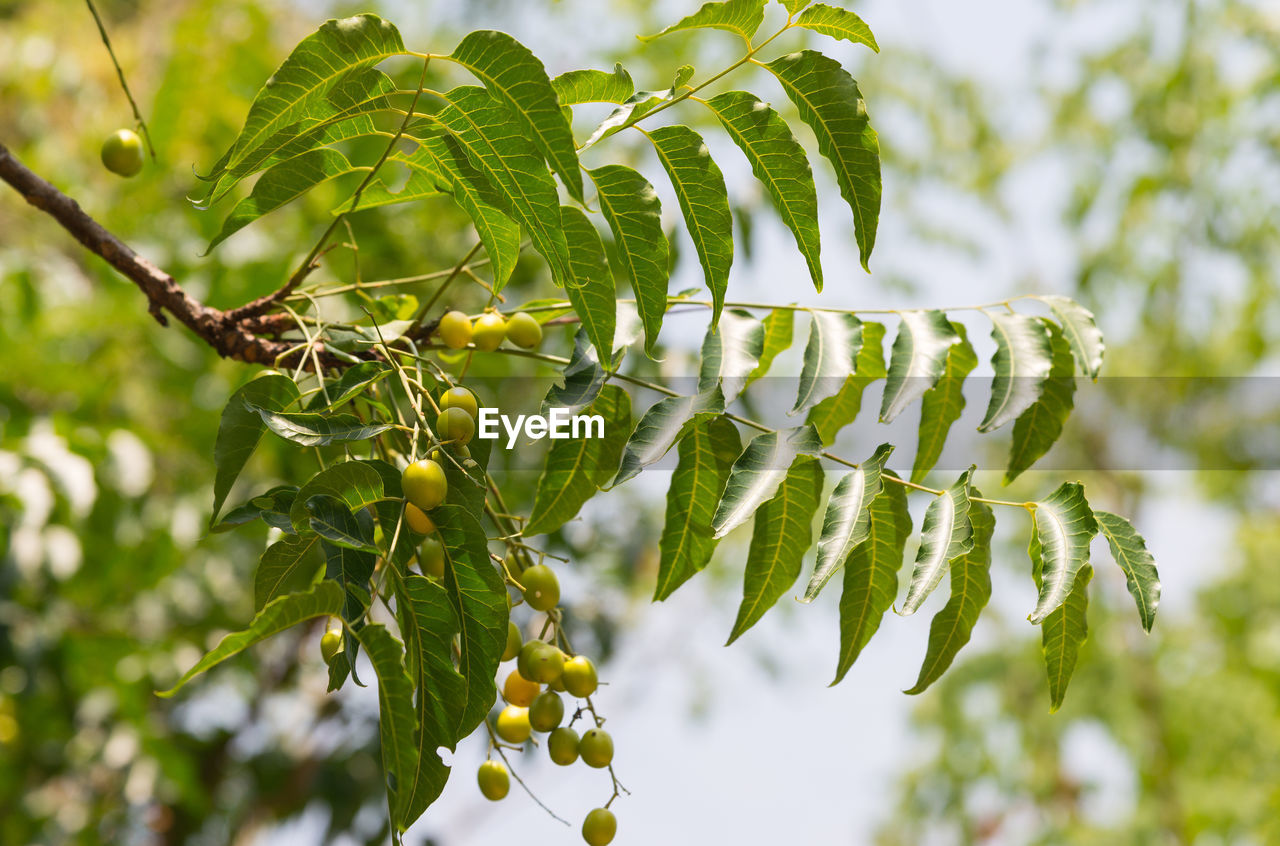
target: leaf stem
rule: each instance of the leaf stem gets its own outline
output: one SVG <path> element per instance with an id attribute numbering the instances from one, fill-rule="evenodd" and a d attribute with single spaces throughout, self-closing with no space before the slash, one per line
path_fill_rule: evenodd
<path id="1" fill-rule="evenodd" d="M 150 156 L 153 162 L 158 160 L 149 130 L 129 87 L 123 71 L 115 54 L 104 24 L 92 0 L 85 1 L 95 21 L 101 37 L 116 71 L 120 84 L 132 110 L 135 119 L 142 132 Z"/>

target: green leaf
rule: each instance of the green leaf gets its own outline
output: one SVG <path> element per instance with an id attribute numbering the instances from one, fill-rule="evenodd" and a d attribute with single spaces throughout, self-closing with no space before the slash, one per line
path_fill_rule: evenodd
<path id="1" fill-rule="evenodd" d="M 712 524 L 715 538 L 721 538 L 750 518 L 761 505 L 773 497 L 797 456 L 803 454 L 814 455 L 821 450 L 821 443 L 810 426 L 806 425 L 790 429 L 766 432 L 754 438 L 734 463 L 723 495 L 717 507 Z"/>
<path id="2" fill-rule="evenodd" d="M 288 518 L 288 514 L 298 490 L 296 486 L 281 485 L 272 488 L 263 494 L 252 498 L 247 502 L 230 510 L 219 523 L 209 530 L 213 533 L 220 533 L 228 531 L 257 519 L 261 519 L 270 526 L 290 534 L 295 533 Z"/>
<path id="3" fill-rule="evenodd" d="M 907 616 L 913 614 L 938 585 L 951 562 L 970 552 L 973 545 L 973 531 L 970 515 L 970 479 L 975 468 L 971 467 L 949 488 L 931 502 L 927 508 L 921 532 L 921 539 L 909 589 L 901 614 Z"/>
<path id="4" fill-rule="evenodd" d="M 569 363 L 562 372 L 562 384 L 554 385 L 548 390 L 541 407 L 543 415 L 549 415 L 553 408 L 563 408 L 572 413 L 578 412 L 595 400 L 604 384 L 605 374 L 594 348 L 588 346 L 585 330 L 581 329 L 574 336 L 574 346 Z"/>
<path id="5" fill-rule="evenodd" d="M 1042 319 L 1020 314 L 988 313 L 993 325 L 992 336 L 998 346 L 991 363 L 995 373 L 992 384 L 992 394 L 985 417 L 978 428 L 980 432 L 988 432 L 1014 420 L 1039 399 L 1053 363 L 1053 352 L 1048 329 Z"/>
<path id="6" fill-rule="evenodd" d="M 319 573 L 321 562 L 319 555 L 319 538 L 314 535 L 305 537 L 288 535 L 267 548 L 261 557 L 254 577 L 254 611 L 260 611 L 273 600 L 285 594 L 309 589 Z"/>
<path id="7" fill-rule="evenodd" d="M 710 390 L 690 396 L 667 397 L 654 404 L 642 417 L 627 443 L 623 453 L 621 466 L 613 482 L 615 486 L 639 474 L 643 468 L 658 461 L 695 426 L 705 418 L 718 415 L 724 411 L 724 398 L 718 387 L 713 386 Z"/>
<path id="8" fill-rule="evenodd" d="M 334 583 L 323 582 L 304 593 L 292 593 L 281 596 L 266 605 L 255 617 L 247 629 L 225 636 L 216 647 L 204 656 L 170 689 L 156 694 L 163 698 L 172 697 L 193 678 L 249 647 L 300 622 L 317 617 L 335 615 L 341 609 L 343 598 L 341 589 Z"/>
<path id="9" fill-rule="evenodd" d="M 819 506 L 823 483 L 823 474 L 819 462 L 810 456 L 800 455 L 794 461 L 773 497 L 756 510 L 753 533 L 744 574 L 744 596 L 726 646 L 733 642 L 752 626 L 789 590 L 801 573 L 803 559 L 812 542 L 813 517 Z"/>
<path id="10" fill-rule="evenodd" d="M 1064 483 L 1047 498 L 1036 503 L 1031 541 L 1029 551 L 1039 592 L 1037 605 L 1028 619 L 1038 625 L 1065 601 L 1081 568 L 1088 564 L 1090 542 L 1099 529 L 1080 483 Z"/>
<path id="11" fill-rule="evenodd" d="M 1076 389 L 1074 373 L 1074 358 L 1069 344 L 1058 327 L 1046 320 L 1045 324 L 1050 332 L 1053 354 L 1050 372 L 1043 385 L 1040 398 L 1018 417 L 1013 428 L 1009 460 L 1005 478 L 1006 485 L 1031 466 L 1051 448 L 1061 434 L 1066 420 L 1073 408 L 1073 396 Z"/>
<path id="12" fill-rule="evenodd" d="M 458 45 L 450 58 L 465 67 L 481 80 L 492 95 L 504 103 L 516 119 L 517 128 L 531 139 L 576 200 L 583 201 L 582 180 L 572 132 L 560 109 L 556 93 L 542 63 L 528 48 L 506 33 L 488 30 L 470 32 Z"/>
<path id="13" fill-rule="evenodd" d="M 561 105 L 565 106 L 587 103 L 603 102 L 621 104 L 633 95 L 635 88 L 630 75 L 619 62 L 613 72 L 590 69 L 569 71 L 554 78 L 551 83 Z"/>
<path id="14" fill-rule="evenodd" d="M 645 330 L 645 352 L 651 353 L 665 314 L 669 275 L 669 246 L 661 226 L 661 204 L 653 187 L 640 173 L 621 165 L 607 165 L 588 172 L 597 187 L 600 206 L 616 240 L 626 277 L 630 281 Z"/>
<path id="15" fill-rule="evenodd" d="M 920 694 L 942 675 L 951 664 L 961 648 L 969 641 L 973 627 L 991 595 L 991 540 L 995 525 L 994 514 L 985 503 L 971 500 L 969 515 L 972 523 L 972 549 L 950 562 L 950 597 L 946 605 L 936 614 L 931 622 L 927 651 L 915 685 L 904 692 L 911 695 Z M 975 496 L 982 495 L 975 487 L 970 492 Z"/>
<path id="16" fill-rule="evenodd" d="M 1051 699 L 1051 712 L 1056 712 L 1063 703 L 1068 684 L 1076 666 L 1080 648 L 1087 638 L 1088 585 L 1092 575 L 1092 568 L 1086 564 L 1077 574 L 1072 588 L 1064 603 L 1047 616 L 1042 623 L 1042 647 L 1045 660 Z"/>
<path id="17" fill-rule="evenodd" d="M 491 182 L 503 204 L 501 208 L 513 216 L 527 231 L 534 247 L 548 261 L 554 283 L 562 287 L 573 282 L 567 246 L 562 228 L 559 199 L 555 183 L 529 138 L 519 130 L 507 108 L 480 88 L 465 86 L 451 90 L 445 96 L 450 104 L 437 113 L 436 118 L 459 143 L 469 159 Z"/>
<path id="18" fill-rule="evenodd" d="M 383 478 L 373 461 L 346 461 L 332 465 L 314 476 L 302 486 L 291 508 L 290 518 L 295 530 L 301 534 L 311 532 L 309 524 L 310 516 L 306 509 L 306 503 L 310 498 L 319 494 L 329 494 L 342 500 L 352 512 L 375 503 L 384 498 L 385 487 Z"/>
<path id="19" fill-rule="evenodd" d="M 960 340 L 948 348 L 942 373 L 937 383 L 924 394 L 921 401 L 921 417 L 919 427 L 918 445 L 911 477 L 912 482 L 921 482 L 940 457 L 950 428 L 962 414 L 965 404 L 963 385 L 966 376 L 977 366 L 978 360 L 975 352 L 967 337 L 967 332 L 963 324 L 950 323 Z"/>
<path id="20" fill-rule="evenodd" d="M 616 296 L 613 277 L 608 266 L 604 245 L 597 230 L 584 212 L 575 207 L 563 206 L 561 210 L 563 227 L 568 244 L 574 284 L 565 287 L 566 296 L 580 320 L 583 329 L 597 351 L 597 355 L 607 361 L 611 358 L 616 325 Z"/>
<path id="21" fill-rule="evenodd" d="M 1069 342 L 1076 361 L 1085 375 L 1096 381 L 1100 371 L 1105 350 L 1102 333 L 1097 327 L 1093 313 L 1069 298 L 1058 296 L 1039 296 L 1038 298 L 1049 307 L 1060 324 L 1064 334 Z"/>
<path id="22" fill-rule="evenodd" d="M 668 125 L 646 133 L 655 146 L 659 160 L 669 176 L 704 273 L 704 279 L 713 299 L 712 326 L 717 324 L 723 307 L 733 255 L 732 220 L 724 178 L 701 136 L 686 126 Z"/>
<path id="23" fill-rule="evenodd" d="M 664 600 L 687 580 L 707 565 L 717 543 L 712 527 L 716 506 L 727 482 L 732 464 L 741 451 L 741 442 L 736 426 L 724 417 L 717 416 L 697 421 L 678 444 L 679 460 L 668 491 L 665 520 L 660 542 L 660 560 L 654 601 Z"/>
<path id="24" fill-rule="evenodd" d="M 1128 590 L 1135 600 L 1143 629 L 1149 633 L 1153 625 L 1161 591 L 1161 584 L 1154 559 L 1148 550 L 1144 539 L 1126 518 L 1106 511 L 1094 511 L 1094 516 L 1101 532 L 1107 540 L 1115 561 L 1125 574 Z"/>
<path id="25" fill-rule="evenodd" d="M 523 533 L 528 536 L 554 531 L 577 514 L 582 505 L 610 480 L 618 468 L 622 450 L 631 432 L 630 396 L 616 385 L 606 385 L 584 413 L 602 419 L 604 437 L 584 437 L 553 441 L 538 483 L 533 509 Z"/>
<path id="26" fill-rule="evenodd" d="M 849 559 L 854 549 L 868 539 L 870 528 L 870 505 L 879 495 L 882 485 L 881 474 L 894 447 L 887 443 L 879 446 L 871 457 L 843 477 L 834 488 L 826 510 L 819 542 L 815 569 L 800 601 L 806 603 L 812 602 L 830 579 Z"/>
<path id="27" fill-rule="evenodd" d="M 209 525 L 213 525 L 230 490 L 266 430 L 266 426 L 259 415 L 246 405 L 282 410 L 300 399 L 298 389 L 292 380 L 278 373 L 268 371 L 257 376 L 239 388 L 230 398 L 222 413 L 214 450 L 216 473 L 214 487 L 214 503 Z"/>
<path id="28" fill-rule="evenodd" d="M 309 526 L 319 536 L 330 543 L 356 550 L 377 553 L 379 549 L 373 544 L 374 530 L 373 516 L 364 508 L 352 512 L 341 499 L 327 494 L 318 494 L 308 498 L 304 504 L 309 516 Z"/>
<path id="29" fill-rule="evenodd" d="M 443 584 L 460 624 L 459 644 L 460 648 L 459 669 L 466 681 L 467 696 L 454 737 L 465 737 L 481 723 L 492 706 L 496 693 L 495 676 L 506 641 L 508 617 L 506 589 L 502 578 L 489 557 L 486 535 L 476 518 L 459 506 L 445 504 L 432 512 L 447 559 Z"/>
<path id="30" fill-rule="evenodd" d="M 409 795 L 399 787 L 410 783 L 410 775 L 419 771 L 418 752 L 414 740 L 413 686 L 405 670 L 402 645 L 380 624 L 371 624 L 354 633 L 364 648 L 378 678 L 380 745 L 392 819 L 397 829 L 404 830 L 412 820 L 407 813 Z M 443 766 L 436 755 L 437 765 Z M 429 754 L 435 756 L 434 748 Z"/>
<path id="31" fill-rule="evenodd" d="M 757 367 L 764 348 L 765 332 L 763 324 L 748 312 L 740 309 L 731 309 L 724 313 L 718 327 L 710 327 L 702 343 L 698 385 L 699 392 L 706 392 L 719 384 L 726 404 L 732 403 L 745 387 L 749 376 Z"/>
<path id="32" fill-rule="evenodd" d="M 673 89 L 659 92 L 645 90 L 636 92 L 608 115 L 596 128 L 579 149 L 585 149 L 622 130 L 662 103 L 669 101 L 676 95 Z"/>
<path id="33" fill-rule="evenodd" d="M 808 409 L 839 391 L 855 366 L 856 359 L 862 343 L 862 325 L 860 320 L 851 314 L 826 311 L 811 311 L 810 331 L 804 354 L 796 402 L 789 413 L 794 414 Z"/>
<path id="34" fill-rule="evenodd" d="M 857 15 L 844 9 L 823 4 L 816 4 L 806 9 L 795 21 L 795 25 L 833 38 L 862 44 L 869 47 L 876 52 L 880 51 L 869 26 Z"/>
<path id="35" fill-rule="evenodd" d="M 811 0 L 778 0 L 786 9 L 789 15 L 793 16 L 808 6 Z"/>
<path id="36" fill-rule="evenodd" d="M 806 262 L 816 290 L 821 291 L 823 286 L 816 194 L 812 170 L 804 150 L 783 118 L 769 106 L 748 92 L 730 90 L 711 98 L 706 103 L 747 158 L 754 175 L 764 186 L 783 222 L 793 234 L 798 248 Z"/>
<path id="37" fill-rule="evenodd" d="M 821 401 L 809 410 L 806 420 L 819 434 L 824 444 L 831 445 L 841 429 L 854 421 L 861 409 L 863 393 L 869 384 L 887 375 L 883 352 L 884 324 L 868 322 L 862 324 L 862 344 L 856 360 L 854 374 L 847 377 L 839 391 L 833 396 Z"/>
<path id="38" fill-rule="evenodd" d="M 396 152 L 388 156 L 387 163 L 399 165 L 409 172 L 408 180 L 394 191 L 387 182 L 396 176 L 391 168 L 385 168 L 379 171 L 379 175 L 366 186 L 358 198 L 354 196 L 345 198 L 330 211 L 333 216 L 432 198 L 451 191 L 452 185 L 428 153 L 421 146 L 411 154 Z"/>
<path id="39" fill-rule="evenodd" d="M 326 383 L 326 392 L 317 392 L 306 406 L 308 411 L 315 411 L 338 408 L 390 374 L 392 370 L 386 363 L 375 361 L 365 361 L 347 368 L 338 379 Z"/>
<path id="40" fill-rule="evenodd" d="M 764 341 L 758 364 L 747 377 L 747 385 L 766 375 L 775 358 L 791 346 L 794 332 L 794 310 L 779 308 L 771 311 L 763 320 L 764 330 Z"/>
<path id="41" fill-rule="evenodd" d="M 366 423 L 354 415 L 339 413 L 298 412 L 290 413 L 275 411 L 249 404 L 249 408 L 257 413 L 272 432 L 289 441 L 304 446 L 318 446 L 334 443 L 367 440 L 391 428 L 391 424 L 380 424 Z"/>
<path id="42" fill-rule="evenodd" d="M 960 341 L 960 337 L 942 311 L 902 311 L 899 330 L 894 342 L 880 414 L 880 422 L 889 423 L 912 402 L 921 397 L 938 382 L 944 371 L 948 349 Z"/>
<path id="43" fill-rule="evenodd" d="M 854 218 L 861 263 L 869 271 L 869 259 L 874 245 L 881 198 L 881 182 L 878 137 L 870 125 L 865 104 L 856 82 L 838 62 L 816 51 L 806 50 L 781 57 L 765 65 L 779 79 L 802 119 L 814 131 L 820 151 L 833 166 L 842 195 L 850 207 Z"/>
<path id="44" fill-rule="evenodd" d="M 893 603 L 898 590 L 898 572 L 902 565 L 905 543 L 911 533 L 911 522 L 905 489 L 900 483 L 882 484 L 881 492 L 871 503 L 867 539 L 853 549 L 845 565 L 840 608 L 841 642 L 833 686 L 841 681 L 878 628 L 885 613 Z M 882 476 L 894 476 L 892 471 L 884 470 Z"/>
<path id="45" fill-rule="evenodd" d="M 740 36 L 749 43 L 763 21 L 765 0 L 729 0 L 725 2 L 707 2 L 699 10 L 652 36 L 639 36 L 640 41 L 650 41 L 674 32 L 698 28 L 715 28 L 730 31 Z"/>

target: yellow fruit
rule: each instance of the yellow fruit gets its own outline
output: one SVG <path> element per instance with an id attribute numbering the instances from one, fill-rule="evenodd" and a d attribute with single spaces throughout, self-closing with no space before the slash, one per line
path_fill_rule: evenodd
<path id="1" fill-rule="evenodd" d="M 459 311 L 454 310 L 446 313 L 442 316 L 436 328 L 435 333 L 445 345 L 453 349 L 463 349 L 472 339 L 472 330 L 471 323 L 465 314 Z"/>
<path id="2" fill-rule="evenodd" d="M 442 581 L 445 573 L 445 553 L 441 543 L 436 537 L 427 537 L 420 547 L 418 555 L 419 566 L 423 574 Z"/>
<path id="3" fill-rule="evenodd" d="M 596 669 L 590 660 L 582 656 L 576 656 L 565 662 L 563 670 L 562 681 L 566 690 L 575 697 L 584 698 L 593 694 L 598 687 L 598 679 Z"/>
<path id="4" fill-rule="evenodd" d="M 614 754 L 613 742 L 610 735 L 602 729 L 592 728 L 583 735 L 579 743 L 579 752 L 585 764 L 594 768 L 603 768 L 609 766 Z M 527 714 L 524 720 L 527 724 Z"/>
<path id="5" fill-rule="evenodd" d="M 443 410 L 438 417 L 436 426 L 437 434 L 442 440 L 464 447 L 474 437 L 476 426 L 476 420 L 462 408 L 453 407 Z"/>
<path id="6" fill-rule="evenodd" d="M 494 351 L 500 346 L 506 335 L 506 320 L 499 314 L 490 312 L 482 315 L 476 319 L 472 328 L 472 340 L 477 349 L 485 351 Z"/>
<path id="7" fill-rule="evenodd" d="M 617 828 L 616 817 L 611 811 L 605 808 L 596 808 L 588 813 L 583 823 L 582 832 L 585 842 L 591 846 L 607 846 L 615 837 Z"/>
<path id="8" fill-rule="evenodd" d="M 120 176 L 131 177 L 140 172 L 144 164 L 144 155 L 142 141 L 136 133 L 123 129 L 115 132 L 104 141 L 101 150 L 101 159 L 107 169 Z"/>
<path id="9" fill-rule="evenodd" d="M 402 476 L 402 487 L 405 495 L 409 502 L 424 511 L 428 511 L 442 504 L 446 498 L 448 485 L 443 468 L 436 462 L 429 460 L 419 460 L 406 468 Z"/>
<path id="10" fill-rule="evenodd" d="M 505 662 L 517 657 L 523 644 L 522 637 L 518 626 L 513 622 L 509 621 L 507 640 L 505 648 L 500 661 Z"/>
<path id="11" fill-rule="evenodd" d="M 499 714 L 496 720 L 495 730 L 499 737 L 512 744 L 521 744 L 528 740 L 531 734 L 531 726 L 529 722 L 527 707 L 512 705 L 506 705 Z"/>
<path id="12" fill-rule="evenodd" d="M 468 389 L 461 387 L 453 387 L 441 394 L 438 404 L 441 410 L 452 408 L 460 408 L 467 412 L 472 418 L 478 418 L 478 402 L 474 394 Z"/>
<path id="13" fill-rule="evenodd" d="M 436 527 L 434 521 L 421 509 L 411 503 L 406 503 L 405 518 L 411 530 L 419 534 L 429 535 L 435 531 Z"/>
<path id="14" fill-rule="evenodd" d="M 579 759 L 579 736 L 572 728 L 561 727 L 555 729 L 548 735 L 547 742 L 549 756 L 554 763 L 561 766 L 569 766 Z"/>
<path id="15" fill-rule="evenodd" d="M 506 330 L 506 336 L 513 344 L 528 349 L 536 348 L 541 342 L 543 333 L 541 326 L 535 318 L 525 312 L 517 312 L 508 319 Z"/>
<path id="16" fill-rule="evenodd" d="M 565 709 L 563 702 L 555 692 L 543 692 L 533 699 L 528 715 L 531 726 L 537 732 L 550 732 L 559 726 L 564 717 Z"/>
<path id="17" fill-rule="evenodd" d="M 499 761 L 487 760 L 480 766 L 477 776 L 477 780 L 482 794 L 488 799 L 495 801 L 502 799 L 508 794 L 510 783 L 508 769 Z"/>
<path id="18" fill-rule="evenodd" d="M 343 649 L 343 638 L 340 631 L 333 630 L 329 630 L 322 636 L 321 643 L 321 648 L 322 656 L 326 664 L 331 663 L 336 655 Z"/>
<path id="19" fill-rule="evenodd" d="M 547 611 L 556 606 L 560 597 L 560 588 L 555 574 L 547 565 L 538 564 L 528 568 L 520 575 L 519 580 L 524 588 L 524 598 L 531 607 L 539 611 Z"/>
<path id="20" fill-rule="evenodd" d="M 518 670 L 512 670 L 505 680 L 502 691 L 504 699 L 510 704 L 524 708 L 528 708 L 539 695 L 541 689 L 539 684 L 523 677 Z"/>

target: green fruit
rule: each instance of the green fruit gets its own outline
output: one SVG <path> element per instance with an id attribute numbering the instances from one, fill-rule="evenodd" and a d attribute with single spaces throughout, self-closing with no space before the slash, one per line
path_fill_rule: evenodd
<path id="1" fill-rule="evenodd" d="M 597 671 L 591 661 L 583 656 L 576 656 L 565 662 L 563 671 L 562 680 L 565 689 L 575 697 L 586 698 L 594 693 L 598 685 Z"/>
<path id="2" fill-rule="evenodd" d="M 539 695 L 541 689 L 539 684 L 525 678 L 517 669 L 510 672 L 502 688 L 503 697 L 509 704 L 528 709 Z M 529 721 L 532 725 L 532 716 Z"/>
<path id="3" fill-rule="evenodd" d="M 532 640 L 523 645 L 516 665 L 524 677 L 543 684 L 549 684 L 562 675 L 564 664 L 564 655 L 559 649 L 552 645 L 539 640 Z"/>
<path id="4" fill-rule="evenodd" d="M 594 768 L 603 768 L 609 766 L 614 754 L 614 746 L 610 735 L 602 729 L 592 728 L 583 735 L 579 743 L 579 752 L 585 764 Z"/>
<path id="5" fill-rule="evenodd" d="M 472 328 L 472 340 L 477 349 L 485 351 L 494 351 L 500 346 L 506 335 L 506 321 L 500 314 L 489 312 L 482 315 L 476 319 Z"/>
<path id="6" fill-rule="evenodd" d="M 524 598 L 531 607 L 539 611 L 547 611 L 556 606 L 560 597 L 560 590 L 558 579 L 553 571 L 545 565 L 537 564 L 528 568 L 521 574 L 519 579 L 524 589 Z"/>
<path id="7" fill-rule="evenodd" d="M 579 737 L 576 731 L 567 727 L 555 728 L 548 736 L 547 743 L 549 755 L 553 762 L 561 766 L 569 766 L 579 759 Z"/>
<path id="8" fill-rule="evenodd" d="M 494 801 L 500 800 L 508 794 L 510 785 L 509 773 L 505 765 L 498 761 L 488 760 L 480 766 L 477 776 L 477 780 L 482 794 L 488 799 Z"/>
<path id="9" fill-rule="evenodd" d="M 559 695 L 553 692 L 543 692 L 537 696 L 529 707 L 529 722 L 534 730 L 540 732 L 550 732 L 559 726 L 564 717 L 565 707 Z"/>
<path id="10" fill-rule="evenodd" d="M 341 631 L 329 630 L 322 637 L 320 646 L 323 658 L 326 664 L 330 664 L 338 653 L 343 649 L 343 639 Z"/>
<path id="11" fill-rule="evenodd" d="M 591 846 L 606 846 L 615 838 L 617 827 L 616 817 L 611 811 L 605 808 L 596 808 L 588 813 L 583 823 L 582 832 L 584 840 Z"/>
<path id="12" fill-rule="evenodd" d="M 541 342 L 543 333 L 541 326 L 535 318 L 525 312 L 517 312 L 508 319 L 506 330 L 507 338 L 513 343 L 526 349 L 536 348 Z"/>
<path id="13" fill-rule="evenodd" d="M 434 522 L 424 511 L 411 503 L 407 503 L 405 510 L 405 518 L 411 530 L 417 533 L 427 535 L 433 533 L 436 529 Z"/>
<path id="14" fill-rule="evenodd" d="M 531 728 L 528 717 L 528 708 L 514 705 L 506 705 L 499 714 L 496 720 L 495 730 L 499 737 L 512 744 L 521 744 L 528 740 L 531 734 Z"/>
<path id="15" fill-rule="evenodd" d="M 122 129 L 115 132 L 104 141 L 101 150 L 101 159 L 106 168 L 115 174 L 125 177 L 131 177 L 140 172 L 144 164 L 144 155 L 142 141 L 136 133 Z"/>
<path id="16" fill-rule="evenodd" d="M 443 410 L 450 408 L 460 408 L 467 412 L 472 418 L 478 418 L 478 402 L 474 394 L 468 389 L 461 387 L 454 387 L 442 393 L 438 401 L 439 407 Z"/>
<path id="17" fill-rule="evenodd" d="M 402 477 L 402 489 L 409 502 L 424 511 L 428 511 L 442 504 L 446 498 L 448 486 L 443 468 L 436 462 L 429 460 L 420 460 L 408 466 L 404 471 Z"/>
<path id="18" fill-rule="evenodd" d="M 443 440 L 461 446 L 469 443 L 475 434 L 476 420 L 465 409 L 454 407 L 443 410 L 438 417 L 436 427 L 438 436 Z"/>
<path id="19" fill-rule="evenodd" d="M 511 660 L 519 655 L 523 642 L 519 627 L 513 622 L 509 621 L 508 626 L 508 632 L 506 645 L 501 658 L 503 662 Z"/>
<path id="20" fill-rule="evenodd" d="M 418 559 L 421 571 L 424 575 L 432 577 L 442 581 L 445 573 L 445 552 L 441 543 L 436 537 L 427 537 L 419 548 Z"/>
<path id="21" fill-rule="evenodd" d="M 442 316 L 436 328 L 435 333 L 445 345 L 453 349 L 463 349 L 472 339 L 472 330 L 471 323 L 465 314 L 459 311 L 454 310 L 446 313 Z"/>

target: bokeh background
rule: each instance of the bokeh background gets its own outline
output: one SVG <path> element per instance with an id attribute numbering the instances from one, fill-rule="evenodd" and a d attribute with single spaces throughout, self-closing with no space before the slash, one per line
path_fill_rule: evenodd
<path id="1" fill-rule="evenodd" d="M 1142 634 L 1121 576 L 1100 547 L 1086 648 L 1062 711 L 1049 715 L 1024 546 L 1026 527 L 1006 519 L 996 534 L 995 597 L 953 670 L 921 697 L 906 697 L 928 637 L 925 619 L 890 616 L 843 684 L 828 689 L 837 643 L 834 596 L 807 607 L 785 602 L 731 649 L 721 648 L 737 604 L 744 539 L 723 545 L 710 569 L 663 604 L 651 605 L 662 480 L 611 491 L 555 540 L 575 561 L 562 577 L 576 639 L 604 658 L 601 702 L 618 745 L 620 844 L 1260 844 L 1280 842 L 1280 299 L 1280 4 L 1272 0 L 872 0 L 852 6 L 876 31 L 882 53 L 813 40 L 856 72 L 882 140 L 886 197 L 872 277 L 858 269 L 848 220 L 824 163 L 818 162 L 828 302 L 866 308 L 977 303 L 1028 292 L 1069 294 L 1095 310 L 1109 342 L 1104 379 L 1078 393 L 1080 409 L 1047 462 L 1006 490 L 1010 498 L 1039 496 L 1066 474 L 1086 481 L 1094 504 L 1134 516 L 1160 562 L 1165 591 L 1154 633 Z M 326 698 L 316 630 L 299 629 L 221 668 L 174 702 L 152 696 L 251 614 L 251 576 L 264 535 L 205 535 L 218 411 L 248 369 L 218 360 L 181 329 L 157 327 L 136 291 L 7 190 L 0 192 L 0 844 L 385 844 L 374 701 L 366 689 Z M 99 0 L 116 47 L 156 139 L 161 161 L 126 183 L 98 165 L 100 139 L 132 120 L 87 8 L 72 0 L 0 0 L 0 140 L 202 298 L 227 307 L 273 288 L 324 226 L 324 195 L 273 215 L 201 258 L 221 218 L 188 205 L 196 179 L 233 137 L 257 88 L 297 40 L 328 16 L 376 10 L 396 22 L 414 47 L 446 51 L 469 29 L 503 28 L 533 47 L 552 72 L 624 62 L 641 87 L 664 88 L 681 63 L 712 71 L 733 58 L 734 39 L 705 33 L 644 45 L 634 39 L 691 11 L 693 2 L 454 0 L 344 3 L 225 0 Z M 447 845 L 579 842 L 518 790 L 497 806 L 480 798 L 471 775 L 484 747 L 463 743 L 445 796 L 409 833 L 408 842 Z M 811 302 L 798 258 L 732 150 L 708 133 L 729 179 L 740 230 L 732 290 L 739 299 Z M 434 205 L 362 216 L 355 223 L 365 279 L 447 268 L 470 236 L 456 212 Z M 572 820 L 609 795 L 605 775 L 530 757 L 519 770 L 547 805 Z M 700 326 L 672 318 L 659 376 L 688 375 Z M 263 485 L 304 472 L 268 445 L 248 470 Z M 967 439 L 958 460 L 998 469 L 1006 442 Z M 548 293 L 534 261 L 518 270 L 511 301 Z M 676 286 L 698 285 L 696 263 L 683 237 Z M 756 78 L 735 81 L 783 107 L 786 98 Z M 864 455 L 874 431 L 856 429 L 840 448 Z M 348 280 L 354 262 L 338 255 L 320 276 Z M 659 175 L 637 146 L 635 164 Z"/>

